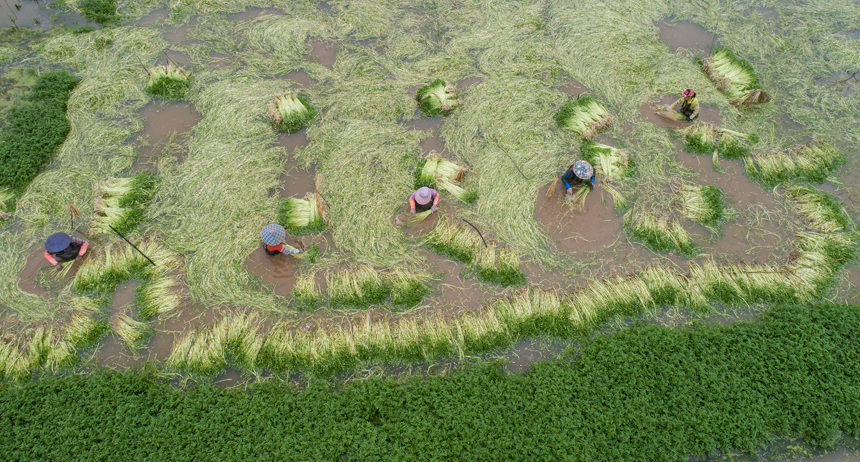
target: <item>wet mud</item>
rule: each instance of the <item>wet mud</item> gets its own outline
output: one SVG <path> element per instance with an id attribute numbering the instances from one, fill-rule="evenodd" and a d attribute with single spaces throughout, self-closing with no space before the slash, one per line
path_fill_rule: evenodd
<path id="1" fill-rule="evenodd" d="M 575 80 L 571 80 L 564 84 L 559 89 L 566 94 L 572 97 L 578 97 L 583 94 L 588 94 L 589 90 L 585 85 Z"/>
<path id="2" fill-rule="evenodd" d="M 651 98 L 640 106 L 639 111 L 644 119 L 658 126 L 670 128 L 685 128 L 689 123 L 684 120 L 671 120 L 661 116 L 655 112 L 657 108 L 674 104 L 682 96 L 678 95 L 658 95 Z M 703 103 L 700 98 L 700 110 L 696 120 L 711 123 L 719 127 L 721 120 L 718 108 Z"/>
<path id="3" fill-rule="evenodd" d="M 170 142 L 182 144 L 189 138 L 191 129 L 203 118 L 191 104 L 183 102 L 163 104 L 152 102 L 145 106 L 137 113 L 146 120 L 146 126 L 138 139 L 139 147 L 139 154 L 133 165 L 132 170 L 136 172 L 155 169 L 159 156 L 171 153 L 165 149 Z"/>
<path id="4" fill-rule="evenodd" d="M 250 8 L 243 12 L 234 14 L 228 16 L 228 20 L 234 22 L 242 22 L 257 18 L 263 15 L 276 15 L 283 16 L 284 12 L 275 8 Z"/>
<path id="5" fill-rule="evenodd" d="M 674 53 L 680 48 L 684 48 L 692 51 L 701 56 L 707 56 L 711 54 L 712 48 L 719 47 L 719 42 L 715 39 L 715 35 L 697 24 L 689 21 L 672 21 L 668 19 L 659 21 L 656 24 L 659 30 L 659 39 L 669 47 L 670 52 Z"/>
<path id="6" fill-rule="evenodd" d="M 319 40 L 311 41 L 310 47 L 311 46 L 310 56 L 315 57 L 319 64 L 329 69 L 332 69 L 335 59 L 337 49 L 337 45 L 335 44 Z"/>
<path id="7" fill-rule="evenodd" d="M 424 298 L 423 303 L 426 315 L 439 315 L 450 319 L 465 311 L 479 308 L 502 292 L 502 287 L 480 282 L 474 279 L 464 278 L 460 275 L 466 265 L 449 259 L 426 250 L 421 251 L 423 259 L 429 262 L 431 272 L 435 274 L 441 274 L 442 278 L 437 284 L 435 290 L 428 296 Z"/>
<path id="8" fill-rule="evenodd" d="M 551 197 L 547 198 L 548 186 L 539 191 L 535 209 L 535 218 L 548 235 L 550 239 L 566 252 L 575 255 L 579 253 L 598 250 L 612 246 L 623 239 L 623 219 L 614 212 L 612 196 L 598 186 L 588 194 L 582 207 L 574 207 L 570 201 L 565 199 L 565 188 L 563 183 L 559 181 Z"/>
<path id="9" fill-rule="evenodd" d="M 246 263 L 247 269 L 255 276 L 261 278 L 264 284 L 273 289 L 276 294 L 287 297 L 291 295 L 301 261 L 292 256 L 280 254 L 273 256 L 269 256 L 265 251 L 262 244 L 252 252 Z M 294 238 L 288 235 L 286 239 L 287 243 L 294 247 L 301 247 L 301 244 Z"/>

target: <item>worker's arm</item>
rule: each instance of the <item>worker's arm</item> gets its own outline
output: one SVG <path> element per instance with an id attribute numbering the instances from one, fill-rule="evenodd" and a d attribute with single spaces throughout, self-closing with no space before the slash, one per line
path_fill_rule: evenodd
<path id="1" fill-rule="evenodd" d="M 566 189 L 569 190 L 571 189 L 571 185 L 570 183 L 573 178 L 574 174 L 573 173 L 570 169 L 566 169 L 568 170 L 562 175 L 561 179 Z"/>
<path id="2" fill-rule="evenodd" d="M 682 104 L 684 100 L 683 96 L 682 98 L 679 99 L 674 103 L 670 106 L 673 109 L 678 106 Z"/>
<path id="3" fill-rule="evenodd" d="M 414 198 L 410 195 L 409 199 L 410 207 L 411 212 L 414 214 L 416 209 L 416 204 Z"/>
<path id="4" fill-rule="evenodd" d="M 88 247 L 88 241 L 84 241 L 80 249 L 78 254 L 78 258 L 82 257 L 86 252 Z"/>
<path id="5" fill-rule="evenodd" d="M 62 267 L 53 256 L 46 251 L 45 251 L 44 255 L 45 259 L 58 269 L 61 269 Z"/>

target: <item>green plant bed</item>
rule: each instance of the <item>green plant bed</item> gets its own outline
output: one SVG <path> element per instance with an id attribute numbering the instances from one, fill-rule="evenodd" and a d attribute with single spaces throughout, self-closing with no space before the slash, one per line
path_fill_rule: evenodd
<path id="1" fill-rule="evenodd" d="M 53 71 L 41 75 L 22 103 L 11 108 L 7 115 L 7 123 L 0 135 L 0 189 L 8 188 L 14 191 L 22 191 L 52 158 L 70 130 L 70 126 L 65 111 L 70 92 L 74 89 L 78 82 L 76 77 L 64 71 Z"/>
<path id="2" fill-rule="evenodd" d="M 111 24 L 115 22 L 119 19 L 117 12 L 117 0 L 81 0 L 79 6 L 82 14 L 87 20 L 96 22 L 103 26 Z"/>

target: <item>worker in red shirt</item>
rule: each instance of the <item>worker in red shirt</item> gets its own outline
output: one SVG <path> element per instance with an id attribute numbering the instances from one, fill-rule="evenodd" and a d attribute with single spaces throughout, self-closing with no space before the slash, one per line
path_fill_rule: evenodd
<path id="1" fill-rule="evenodd" d="M 59 261 L 67 261 L 72 259 L 81 260 L 83 255 L 86 253 L 88 246 L 88 241 L 80 239 L 63 232 L 58 232 L 49 236 L 44 243 L 45 249 L 44 257 L 58 270 L 62 270 L 62 265 Z"/>
<path id="2" fill-rule="evenodd" d="M 300 253 L 301 249 L 289 248 L 283 245 L 286 234 L 285 228 L 277 224 L 269 224 L 262 230 L 261 235 L 265 250 L 268 255 L 273 256 L 277 255 L 281 253 L 288 255 Z"/>

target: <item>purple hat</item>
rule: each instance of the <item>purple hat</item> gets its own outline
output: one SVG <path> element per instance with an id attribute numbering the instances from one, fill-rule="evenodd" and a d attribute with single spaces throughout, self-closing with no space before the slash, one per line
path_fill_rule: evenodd
<path id="1" fill-rule="evenodd" d="M 284 239 L 286 235 L 285 229 L 281 226 L 277 224 L 270 224 L 263 229 L 261 233 L 261 238 L 264 243 L 268 245 L 276 245 L 281 243 Z"/>
<path id="2" fill-rule="evenodd" d="M 430 202 L 433 196 L 431 188 L 425 186 L 418 189 L 413 195 L 416 202 L 421 205 L 425 205 Z"/>
<path id="3" fill-rule="evenodd" d="M 575 175 L 579 178 L 585 180 L 591 179 L 594 174 L 594 170 L 591 164 L 584 160 L 577 160 L 573 165 L 572 169 Z"/>
<path id="4" fill-rule="evenodd" d="M 58 232 L 49 236 L 46 240 L 44 245 L 47 252 L 60 252 L 66 249 L 70 245 L 71 241 L 71 237 L 69 234 L 62 232 Z"/>

